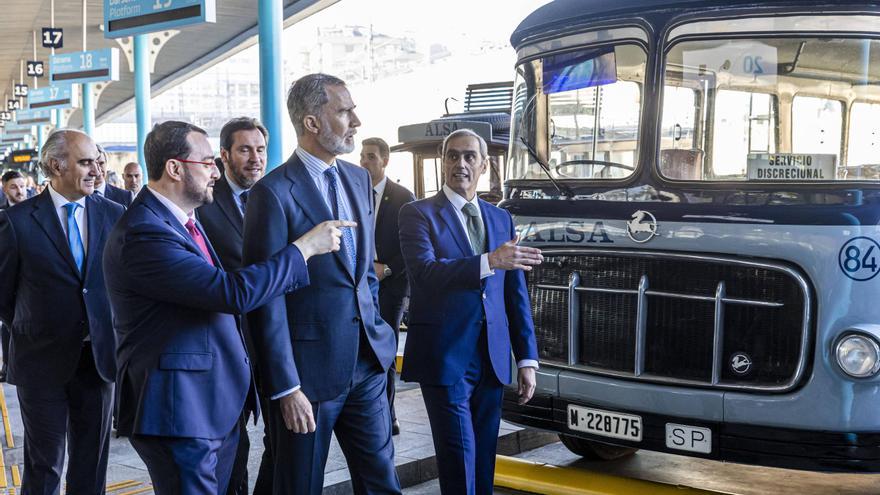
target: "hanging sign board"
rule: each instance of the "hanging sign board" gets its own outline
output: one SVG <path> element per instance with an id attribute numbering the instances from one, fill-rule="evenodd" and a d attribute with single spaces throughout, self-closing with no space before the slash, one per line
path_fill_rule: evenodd
<path id="1" fill-rule="evenodd" d="M 109 81 L 119 81 L 119 50 L 115 48 L 105 48 L 105 49 L 77 52 L 55 55 L 50 58 L 50 82 L 55 83 L 61 82 L 70 83 L 83 83 Z"/>
<path id="2" fill-rule="evenodd" d="M 5 128 L 5 134 L 8 136 L 23 136 L 32 134 L 33 128 L 29 125 L 23 125 L 16 123 L 8 123 Z"/>
<path id="3" fill-rule="evenodd" d="M 63 48 L 63 28 L 42 27 L 42 46 L 45 48 L 51 48 L 58 49 Z"/>
<path id="4" fill-rule="evenodd" d="M 0 120 L 7 122 L 12 120 L 12 116 L 13 116 L 12 112 L 6 111 L 0 111 Z"/>
<path id="5" fill-rule="evenodd" d="M 44 77 L 45 73 L 44 61 L 39 61 L 33 60 L 26 62 L 26 72 L 28 77 L 36 77 L 40 78 Z"/>
<path id="6" fill-rule="evenodd" d="M 21 108 L 21 104 L 19 100 L 17 99 L 7 99 L 7 103 L 6 108 L 9 111 L 13 111 L 17 110 Z"/>
<path id="7" fill-rule="evenodd" d="M 22 125 L 32 125 L 47 124 L 51 122 L 51 112 L 48 110 L 20 110 L 15 112 L 15 118 L 16 122 Z"/>
<path id="8" fill-rule="evenodd" d="M 26 84 L 15 84 L 14 87 L 14 96 L 17 97 L 27 97 L 28 93 L 28 85 Z"/>
<path id="9" fill-rule="evenodd" d="M 72 85 L 67 84 L 55 85 L 31 90 L 28 100 L 29 109 L 31 110 L 44 109 L 42 110 L 71 108 L 77 105 L 76 96 L 78 92 L 72 90 Z"/>
<path id="10" fill-rule="evenodd" d="M 35 149 L 24 149 L 22 150 L 14 150 L 11 155 L 10 159 L 11 163 L 15 164 L 28 163 L 35 161 L 39 159 L 39 155 Z"/>
<path id="11" fill-rule="evenodd" d="M 207 22 L 216 22 L 216 0 L 104 0 L 104 32 L 105 38 L 117 38 L 165 30 L 191 24 Z"/>

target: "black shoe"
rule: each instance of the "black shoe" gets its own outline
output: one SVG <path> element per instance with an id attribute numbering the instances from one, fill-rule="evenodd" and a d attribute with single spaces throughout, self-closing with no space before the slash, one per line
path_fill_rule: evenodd
<path id="1" fill-rule="evenodd" d="M 7 364 L 3 363 L 1 368 L 0 366 L 0 382 L 6 382 L 7 376 Z"/>
<path id="2" fill-rule="evenodd" d="M 392 423 L 392 435 L 399 435 L 400 433 L 400 424 L 399 422 L 396 418 Z"/>

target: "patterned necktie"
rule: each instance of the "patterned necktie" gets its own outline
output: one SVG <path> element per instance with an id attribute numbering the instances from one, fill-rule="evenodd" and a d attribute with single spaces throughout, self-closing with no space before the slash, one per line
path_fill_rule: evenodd
<path id="1" fill-rule="evenodd" d="M 483 223 L 475 205 L 469 202 L 461 208 L 467 219 L 467 232 L 472 249 L 475 255 L 483 254 L 485 250 L 485 233 Z"/>
<path id="2" fill-rule="evenodd" d="M 241 192 L 239 196 L 241 204 L 241 209 L 243 215 L 246 211 L 247 201 L 249 193 L 249 190 L 244 190 L 246 191 Z"/>
<path id="3" fill-rule="evenodd" d="M 71 202 L 64 205 L 67 210 L 67 239 L 74 261 L 80 272 L 82 273 L 85 255 L 85 251 L 78 225 L 75 218 L 75 212 L 81 205 Z"/>
<path id="4" fill-rule="evenodd" d="M 204 238 L 198 228 L 196 227 L 193 219 L 189 219 L 185 226 L 186 229 L 210 265 L 215 266 Z"/>
<path id="5" fill-rule="evenodd" d="M 338 185 L 338 172 L 337 167 L 331 165 L 324 173 L 327 179 L 329 187 L 330 203 L 332 207 L 333 217 L 338 220 L 351 220 L 348 218 L 339 217 L 345 213 L 339 194 Z M 353 274 L 356 266 L 356 250 L 351 227 L 341 228 L 342 234 L 342 247 Z"/>

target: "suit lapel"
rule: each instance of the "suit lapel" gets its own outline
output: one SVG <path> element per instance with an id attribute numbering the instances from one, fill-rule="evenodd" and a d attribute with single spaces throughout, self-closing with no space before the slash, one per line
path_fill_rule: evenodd
<path id="1" fill-rule="evenodd" d="M 497 247 L 512 239 L 506 239 L 500 238 L 497 234 L 506 230 L 500 223 L 500 219 L 490 209 L 489 203 L 479 199 L 481 215 L 486 232 L 487 246 L 487 251 L 491 252 L 498 248 Z"/>
<path id="2" fill-rule="evenodd" d="M 143 196 L 143 201 L 144 205 L 151 209 L 158 216 L 173 230 L 183 239 L 190 250 L 202 256 L 202 251 L 196 244 L 193 238 L 185 228 L 165 205 L 163 204 L 145 187 L 138 197 Z M 207 236 L 203 235 L 207 242 Z"/>
<path id="3" fill-rule="evenodd" d="M 34 208 L 32 215 L 38 224 L 44 231 L 77 276 L 80 276 L 80 272 L 75 262 L 56 211 L 49 192 L 47 188 L 34 202 Z"/>
<path id="4" fill-rule="evenodd" d="M 219 208 L 237 231 L 239 235 L 243 235 L 243 221 L 242 216 L 233 196 L 233 192 L 225 177 L 217 182 L 215 186 L 215 199 Z"/>
<path id="5" fill-rule="evenodd" d="M 465 257 L 474 256 L 466 233 L 458 217 L 454 206 L 446 197 L 442 189 L 435 197 L 435 206 L 438 210 L 439 215 L 444 221 L 452 233 L 453 238 Z"/>
<path id="6" fill-rule="evenodd" d="M 100 250 L 98 248 L 103 240 L 104 232 L 103 226 L 105 213 L 104 208 L 100 208 L 99 201 L 88 195 L 85 202 L 86 206 L 88 237 L 89 244 L 86 253 L 86 260 L 83 272 L 86 274 L 90 271 L 93 264 L 98 262 L 100 268 L 100 260 L 95 259 L 95 253 Z"/>
<path id="7" fill-rule="evenodd" d="M 358 223 L 357 250 L 357 255 L 354 279 L 355 281 L 359 280 L 365 271 L 367 249 L 366 242 L 368 228 L 373 227 L 368 224 L 368 215 L 366 205 L 369 201 L 369 198 L 364 198 L 362 193 L 365 189 L 361 178 L 356 176 L 353 172 L 354 165 L 350 165 L 344 162 L 337 160 L 344 191 L 348 193 L 349 202 L 353 209 L 354 221 Z"/>

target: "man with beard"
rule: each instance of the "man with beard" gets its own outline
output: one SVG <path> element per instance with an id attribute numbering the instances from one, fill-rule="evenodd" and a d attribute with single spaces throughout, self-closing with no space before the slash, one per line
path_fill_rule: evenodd
<path id="1" fill-rule="evenodd" d="M 2 183 L 3 202 L 0 205 L 0 210 L 8 208 L 24 201 L 27 197 L 27 183 L 24 175 L 17 171 L 12 170 L 4 173 L 0 179 Z M 0 321 L 0 341 L 2 341 L 2 367 L 0 367 L 0 382 L 5 382 L 7 373 L 10 336 L 8 327 Z"/>
<path id="2" fill-rule="evenodd" d="M 325 221 L 335 219 L 357 221 L 357 228 L 343 228 L 342 247 L 334 256 L 321 257 L 309 266 L 310 287 L 275 299 L 248 315 L 249 329 L 255 345 L 262 390 L 271 399 L 268 416 L 275 465 L 273 494 L 321 494 L 331 436 L 334 432 L 345 455 L 355 493 L 401 493 L 394 465 L 390 415 L 385 391 L 386 373 L 396 354 L 394 333 L 379 315 L 377 297 L 378 283 L 372 262 L 374 258 L 372 186 L 368 172 L 358 166 L 336 159 L 337 155 L 353 152 L 356 129 L 360 124 L 352 99 L 342 79 L 323 74 L 310 74 L 296 81 L 289 91 L 287 104 L 299 146 L 289 161 L 266 176 L 252 188 L 245 215 L 244 264 L 268 260 L 291 239 Z"/>
<path id="3" fill-rule="evenodd" d="M 267 155 L 267 130 L 256 118 L 240 117 L 231 120 L 224 125 L 220 133 L 220 148 L 224 174 L 215 184 L 213 193 L 214 201 L 197 208 L 197 216 L 219 257 L 224 268 L 228 270 L 240 269 L 243 237 L 243 217 L 250 189 L 263 176 Z M 250 444 L 245 425 L 248 418 L 243 418 L 239 445 L 227 495 L 248 494 L 247 462 Z M 267 437 L 265 434 L 263 457 L 254 494 L 271 493 L 272 473 L 272 459 Z M 244 331 L 249 349 L 253 349 L 248 332 Z"/>
<path id="4" fill-rule="evenodd" d="M 117 187 L 111 184 L 106 180 L 108 173 L 106 167 L 107 155 L 105 150 L 98 144 L 98 148 L 100 155 L 97 163 L 100 172 L 95 181 L 95 193 L 105 197 L 110 200 L 122 205 L 126 208 L 130 206 L 133 198 L 132 193 L 126 190 Z"/>
<path id="5" fill-rule="evenodd" d="M 0 213 L 0 318 L 11 330 L 8 382 L 16 386 L 24 429 L 23 494 L 59 494 L 66 449 L 70 455 L 66 473 L 67 493 L 99 495 L 104 493 L 109 450 L 112 386 L 116 373 L 115 341 L 101 260 L 109 231 L 123 213 L 122 206 L 93 194 L 99 152 L 93 140 L 83 132 L 61 129 L 50 134 L 40 150 L 40 168 L 51 184 L 40 195 Z"/>
<path id="6" fill-rule="evenodd" d="M 119 373 L 118 378 L 119 435 L 127 436 L 149 470 L 155 494 L 225 494 L 239 438 L 239 426 L 244 410 L 258 411 L 250 365 L 236 315 L 249 311 L 276 297 L 308 285 L 307 261 L 313 256 L 338 249 L 342 227 L 355 225 L 349 222 L 324 222 L 285 245 L 270 259 L 237 271 L 224 272 L 217 256 L 194 217 L 195 208 L 212 201 L 214 184 L 220 175 L 204 130 L 187 123 L 171 121 L 157 125 L 147 136 L 144 148 L 150 181 L 109 235 L 103 263 L 118 342 Z"/>

